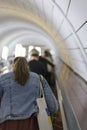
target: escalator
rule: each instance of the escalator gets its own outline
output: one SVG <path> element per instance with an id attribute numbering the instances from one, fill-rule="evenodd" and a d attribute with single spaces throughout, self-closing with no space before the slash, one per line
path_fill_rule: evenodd
<path id="1" fill-rule="evenodd" d="M 61 110 L 60 110 L 60 105 L 59 106 L 58 112 L 50 117 L 52 117 L 53 130 L 63 130 L 63 123 L 62 123 Z M 55 79 L 54 80 L 51 86 L 51 88 L 55 96 L 58 99 L 58 94 L 57 94 L 57 85 Z M 52 79 L 55 78 L 55 75 L 54 74 L 52 76 L 53 77 Z M 54 77 L 53 76 L 54 76 Z"/>

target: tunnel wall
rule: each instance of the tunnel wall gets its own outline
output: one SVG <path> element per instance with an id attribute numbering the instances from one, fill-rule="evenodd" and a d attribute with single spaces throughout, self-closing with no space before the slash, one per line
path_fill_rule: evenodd
<path id="1" fill-rule="evenodd" d="M 87 130 L 87 115 L 86 117 L 87 113 L 87 82 L 75 72 L 68 66 L 63 62 L 60 60 L 60 64 L 62 62 L 62 64 L 61 71 L 57 73 L 58 79 L 60 85 L 61 93 L 62 91 L 63 103 L 64 109 L 68 126 L 70 130 Z"/>

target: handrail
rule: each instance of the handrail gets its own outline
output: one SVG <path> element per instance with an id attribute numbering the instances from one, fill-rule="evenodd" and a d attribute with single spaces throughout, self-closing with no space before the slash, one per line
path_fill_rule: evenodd
<path id="1" fill-rule="evenodd" d="M 75 114 L 71 104 L 69 100 L 69 97 L 66 95 L 64 87 L 63 89 L 61 85 L 61 89 L 60 91 L 60 86 L 57 75 L 55 74 L 56 83 L 57 87 L 57 91 L 58 97 L 60 108 L 62 119 L 63 123 L 64 127 L 63 125 L 64 130 L 81 130 L 80 126 L 79 125 L 78 121 Z M 62 95 L 61 93 L 62 91 Z"/>
<path id="2" fill-rule="evenodd" d="M 56 83 L 56 85 L 58 98 L 60 109 L 62 120 L 63 126 L 63 130 L 68 130 L 67 124 L 65 116 L 62 102 L 63 100 L 61 93 L 61 91 L 58 84 L 57 77 L 55 74 L 56 79 L 55 77 Z"/>

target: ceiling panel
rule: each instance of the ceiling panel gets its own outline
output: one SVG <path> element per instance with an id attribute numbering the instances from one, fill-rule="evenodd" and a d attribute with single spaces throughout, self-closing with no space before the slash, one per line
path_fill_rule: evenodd
<path id="1" fill-rule="evenodd" d="M 44 13 L 43 4 L 42 0 L 33 0 L 35 5 L 35 8 L 37 8 L 39 16 L 43 18 L 45 18 Z"/>
<path id="2" fill-rule="evenodd" d="M 87 23 L 77 32 L 79 33 L 77 33 L 82 43 L 84 48 L 87 48 Z"/>
<path id="3" fill-rule="evenodd" d="M 52 12 L 53 16 L 52 15 L 53 20 L 53 24 L 56 30 L 58 31 L 60 30 L 58 30 L 61 25 L 62 21 L 63 21 L 64 17 L 60 10 L 57 10 L 59 9 L 55 6 L 53 10 L 53 14 Z"/>
<path id="4" fill-rule="evenodd" d="M 55 0 L 55 1 L 61 8 L 65 14 L 66 14 L 66 13 L 68 6 L 70 0 Z"/>
<path id="5" fill-rule="evenodd" d="M 68 14 L 68 18 L 74 27 L 76 31 L 84 22 L 85 21 L 87 20 L 87 0 L 71 0 L 71 2 Z"/>
<path id="6" fill-rule="evenodd" d="M 73 35 L 72 35 L 63 41 L 68 50 L 71 49 L 69 50 L 80 48 L 78 46 L 78 42 L 75 36 Z"/>
<path id="7" fill-rule="evenodd" d="M 69 55 L 71 58 L 70 59 L 74 61 L 83 62 L 84 62 L 84 60 L 80 51 L 80 49 L 71 49 L 73 50 L 68 50 L 69 54 Z"/>
<path id="8" fill-rule="evenodd" d="M 59 28 L 59 32 L 62 34 L 62 38 L 65 39 L 66 38 L 73 33 L 72 29 L 68 22 L 66 21 L 68 20 L 64 20 L 62 24 L 60 30 Z"/>
<path id="9" fill-rule="evenodd" d="M 47 22 L 48 20 L 48 23 L 52 23 L 52 11 L 53 5 L 47 0 L 43 0 L 43 5 L 44 11 L 43 9 L 46 19 Z"/>

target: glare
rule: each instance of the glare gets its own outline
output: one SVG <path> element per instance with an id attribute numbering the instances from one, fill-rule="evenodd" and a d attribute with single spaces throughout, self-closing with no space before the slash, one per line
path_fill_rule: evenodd
<path id="1" fill-rule="evenodd" d="M 39 55 L 41 55 L 41 48 L 39 47 L 35 47 L 35 49 L 39 51 Z"/>
<path id="2" fill-rule="evenodd" d="M 2 59 L 7 60 L 8 54 L 8 47 L 6 46 L 4 46 L 2 52 Z"/>
<path id="3" fill-rule="evenodd" d="M 22 56 L 22 45 L 21 44 L 17 44 L 15 50 L 15 57 Z"/>
<path id="4" fill-rule="evenodd" d="M 29 46 L 29 52 L 35 47 L 33 46 Z"/>
<path id="5" fill-rule="evenodd" d="M 22 48 L 22 56 L 25 57 L 26 55 L 26 50 L 23 46 Z"/>

